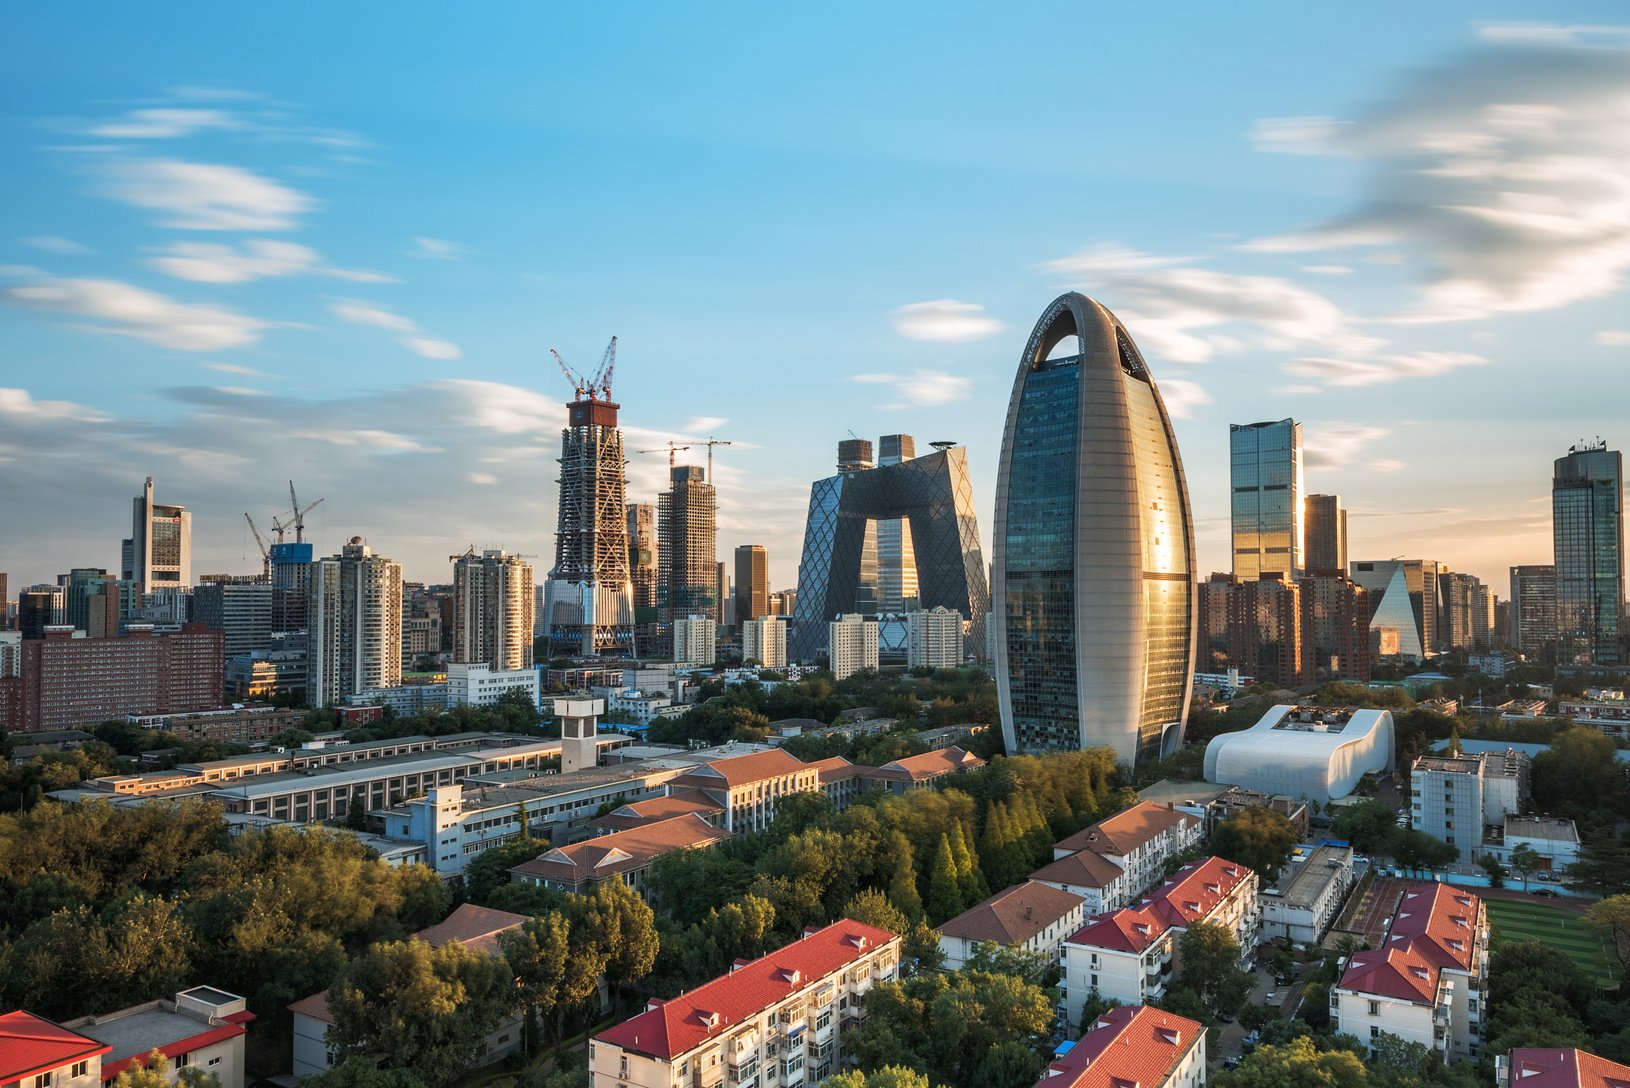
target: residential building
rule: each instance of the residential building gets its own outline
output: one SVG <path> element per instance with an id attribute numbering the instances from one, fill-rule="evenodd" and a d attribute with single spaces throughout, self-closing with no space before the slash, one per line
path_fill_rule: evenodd
<path id="1" fill-rule="evenodd" d="M 414 934 L 412 938 L 436 947 L 456 942 L 476 952 L 496 956 L 503 955 L 497 938 L 503 933 L 517 928 L 527 921 L 527 916 L 466 903 L 460 905 L 444 921 Z M 334 1023 L 325 991 L 289 1004 L 293 1030 L 293 1077 L 300 1078 L 326 1073 L 339 1061 L 344 1061 L 344 1054 L 329 1046 L 326 1035 Z M 486 1065 L 519 1050 L 523 1043 L 524 1016 L 519 1012 L 503 1019 L 485 1041 L 484 1046 L 472 1065 Z"/>
<path id="2" fill-rule="evenodd" d="M 1509 641 L 1513 648 L 1534 660 L 1544 661 L 1554 658 L 1557 638 L 1557 592 L 1556 569 L 1555 565 L 1519 565 L 1510 568 L 1510 624 Z"/>
<path id="3" fill-rule="evenodd" d="M 25 1011 L 19 1010 L 0 1015 L 0 1084 L 12 1088 L 100 1088 L 102 1060 L 113 1049 L 107 1044 Z"/>
<path id="4" fill-rule="evenodd" d="M 1311 848 L 1297 847 L 1286 867 L 1280 871 L 1278 887 L 1260 890 L 1261 922 L 1261 940 L 1281 938 L 1303 947 L 1316 947 L 1331 927 L 1355 882 L 1354 851 L 1348 846 L 1323 843 Z"/>
<path id="5" fill-rule="evenodd" d="M 1012 754 L 1108 745 L 1128 765 L 1166 755 L 1179 746 L 1190 698 L 1195 646 L 1193 523 L 1188 494 L 1171 422 L 1148 367 L 1123 325 L 1101 304 L 1073 292 L 1053 301 L 1039 320 L 1025 348 L 1010 401 L 997 475 L 994 569 L 996 680 L 1006 750 Z M 1075 336 L 1080 353 L 1051 359 L 1053 348 Z"/>
<path id="6" fill-rule="evenodd" d="M 1440 612 L 1446 649 L 1468 651 L 1479 646 L 1479 632 L 1485 640 L 1493 618 L 1487 614 L 1491 603 L 1479 580 L 1473 575 L 1440 569 L 1439 580 Z"/>
<path id="7" fill-rule="evenodd" d="M 22 725 L 22 632 L 13 630 L 0 630 L 0 728 L 10 732 L 18 730 Z"/>
<path id="8" fill-rule="evenodd" d="M 670 489 L 658 496 L 659 607 L 662 620 L 667 623 L 695 613 L 717 618 L 717 583 L 716 492 L 700 466 L 676 466 L 670 469 Z"/>
<path id="9" fill-rule="evenodd" d="M 1476 895 L 1442 883 L 1406 887 L 1380 948 L 1354 954 L 1329 997 L 1335 1031 L 1354 1037 L 1374 1051 L 1374 1040 L 1385 1033 L 1422 1046 L 1445 1060 L 1475 1060 L 1480 1057 L 1486 1009 L 1489 929 L 1485 906 Z"/>
<path id="10" fill-rule="evenodd" d="M 102 1043 L 109 1047 L 100 1064 L 102 1082 L 111 1081 L 131 1066 L 143 1064 L 155 1049 L 169 1060 L 168 1081 L 177 1084 L 181 1070 L 190 1068 L 219 1078 L 221 1088 L 243 1088 L 246 1083 L 244 1067 L 247 1025 L 257 1017 L 247 1010 L 247 999 L 209 986 L 199 986 L 177 993 L 173 999 L 159 999 L 119 1011 L 67 1021 L 61 1027 Z"/>
<path id="11" fill-rule="evenodd" d="M 1080 1040 L 1050 1063 L 1034 1088 L 1204 1088 L 1207 1082 L 1206 1029 L 1202 1024 L 1146 1005 L 1113 1007 L 1098 1018 Z M 1071 1035 L 1076 1025 L 1069 1025 Z"/>
<path id="12" fill-rule="evenodd" d="M 1524 812 L 1528 796 L 1529 758 L 1523 753 L 1509 748 L 1503 751 L 1460 756 L 1422 756 L 1415 761 L 1411 778 L 1411 826 L 1457 848 L 1462 863 L 1473 862 L 1482 843 L 1485 825 L 1502 825 L 1507 814 Z"/>
<path id="13" fill-rule="evenodd" d="M 941 606 L 930 609 L 920 609 L 907 612 L 908 641 L 907 664 L 910 668 L 942 669 L 960 667 L 965 659 L 964 621 L 960 614 Z"/>
<path id="14" fill-rule="evenodd" d="M 173 713 L 133 714 L 126 717 L 127 724 L 174 735 L 188 741 L 205 741 L 226 744 L 250 744 L 265 740 L 287 730 L 302 727 L 308 712 L 302 708 L 284 708 L 269 706 L 244 706 L 201 711 Z"/>
<path id="15" fill-rule="evenodd" d="M 618 879 L 643 896 L 649 896 L 643 881 L 652 863 L 659 857 L 680 850 L 704 849 L 729 839 L 732 835 L 691 811 L 665 819 L 598 836 L 573 844 L 554 848 L 510 870 L 513 880 L 564 892 L 587 893 L 608 879 Z"/>
<path id="16" fill-rule="evenodd" d="M 1041 957 L 1048 966 L 1057 962 L 1062 941 L 1081 928 L 1084 918 L 1082 897 L 1036 881 L 1027 881 L 992 896 L 939 926 L 939 947 L 945 958 L 943 965 L 944 970 L 958 970 L 966 966 L 980 945 L 987 944 L 1028 952 Z"/>
<path id="17" fill-rule="evenodd" d="M 932 786 L 952 774 L 985 766 L 986 760 L 953 746 L 891 761 L 875 768 L 859 768 L 859 774 L 872 785 L 897 795 Z"/>
<path id="18" fill-rule="evenodd" d="M 1279 581 L 1292 581 L 1301 577 L 1307 563 L 1304 530 L 1304 497 L 1301 424 L 1289 418 L 1279 421 L 1230 426 L 1231 532 L 1234 575 L 1243 583 L 1255 582 L 1266 574 Z"/>
<path id="19" fill-rule="evenodd" d="M 1054 844 L 1054 862 L 1032 874 L 1032 878 L 1086 897 L 1088 915 L 1114 911 L 1129 904 L 1163 877 L 1166 860 L 1200 845 L 1204 834 L 1203 821 L 1197 815 L 1179 810 L 1172 805 L 1143 801 Z M 1064 866 L 1078 855 L 1090 855 Z"/>
<path id="20" fill-rule="evenodd" d="M 1306 659 L 1302 677 L 1309 683 L 1338 680 L 1367 684 L 1371 675 L 1370 611 L 1367 590 L 1349 579 L 1343 567 L 1330 570 L 1313 570 L 1299 582 L 1301 607 L 1301 640 Z"/>
<path id="21" fill-rule="evenodd" d="M 713 665 L 716 661 L 717 623 L 712 614 L 694 614 L 673 620 L 674 634 L 674 659 L 676 663 L 691 665 Z"/>
<path id="22" fill-rule="evenodd" d="M 787 666 L 787 627 L 785 619 L 765 614 L 759 618 L 741 621 L 743 661 L 756 661 L 764 668 L 780 670 Z"/>
<path id="23" fill-rule="evenodd" d="M 309 593 L 314 549 L 312 544 L 300 541 L 271 544 L 268 554 L 272 588 L 272 629 L 275 634 L 289 634 L 307 629 L 307 601 Z"/>
<path id="24" fill-rule="evenodd" d="M 644 1012 L 593 1037 L 588 1048 L 593 1088 L 690 1088 L 694 1085 L 774 1083 L 785 1085 L 813 1084 L 843 1069 L 843 1034 L 863 1018 L 865 997 L 876 983 L 895 981 L 899 969 L 900 937 L 845 918 L 751 962 L 737 964 L 730 972 L 674 998 L 652 1001 Z"/>
<path id="25" fill-rule="evenodd" d="M 1344 572 L 1348 569 L 1347 546 L 1347 511 L 1338 495 L 1308 495 L 1305 502 L 1304 531 L 1306 554 L 1306 569 L 1309 573 L 1317 571 L 1333 571 Z"/>
<path id="26" fill-rule="evenodd" d="M 516 691 L 524 695 L 532 706 L 538 707 L 540 697 L 539 671 L 531 667 L 498 670 L 483 663 L 455 663 L 449 665 L 447 671 L 447 706 L 489 706 L 495 704 L 509 692 Z"/>
<path id="27" fill-rule="evenodd" d="M 726 564 L 722 561 L 718 561 L 715 566 L 715 588 L 714 599 L 715 603 L 714 618 L 721 627 L 729 627 L 734 625 L 735 605 L 730 578 L 727 572 Z"/>
<path id="28" fill-rule="evenodd" d="M 452 634 L 452 662 L 485 665 L 496 671 L 532 670 L 533 656 L 535 586 L 532 567 L 521 557 L 490 548 L 478 554 L 473 546 L 465 554 L 454 559 L 454 620 Z"/>
<path id="29" fill-rule="evenodd" d="M 1231 667 L 1279 686 L 1296 688 L 1306 683 L 1305 668 L 1309 660 L 1304 645 L 1300 585 L 1269 572 L 1251 581 L 1240 580 L 1237 576 L 1215 573 L 1197 589 L 1198 628 L 1196 658 L 1198 666 L 1208 672 L 1224 672 Z"/>
<path id="30" fill-rule="evenodd" d="M 1352 561 L 1350 578 L 1366 590 L 1371 611 L 1370 620 L 1372 650 L 1374 657 L 1422 661 L 1446 648 L 1441 634 L 1438 581 L 1439 565 L 1436 561 L 1392 559 L 1377 561 Z"/>
<path id="31" fill-rule="evenodd" d="M 1575 724 L 1596 729 L 1616 738 L 1622 738 L 1630 734 L 1630 700 L 1626 700 L 1622 692 L 1614 692 L 1613 696 L 1570 700 L 1559 700 L 1557 711 L 1559 715 L 1572 718 Z"/>
<path id="32" fill-rule="evenodd" d="M 155 714 L 203 710 L 221 706 L 224 683 L 224 635 L 188 623 L 180 631 L 157 633 L 150 625 L 130 624 L 119 638 L 84 638 L 68 627 L 46 627 L 43 638 L 21 640 L 21 724 L 28 730 L 70 729 L 124 718 L 131 714 Z"/>
<path id="33" fill-rule="evenodd" d="M 228 658 L 271 650 L 273 643 L 273 586 L 260 576 L 205 575 L 192 595 L 191 619 L 225 635 L 225 654 Z"/>
<path id="34" fill-rule="evenodd" d="M 1573 820 L 1544 816 L 1535 817 L 1506 814 L 1499 838 L 1485 841 L 1485 851 L 1503 865 L 1511 866 L 1513 852 L 1524 845 L 1532 852 L 1535 864 L 1530 877 L 1537 873 L 1542 882 L 1564 874 L 1579 860 L 1580 838 Z M 1511 879 L 1522 879 L 1521 874 L 1513 873 Z"/>
<path id="35" fill-rule="evenodd" d="M 1571 446 L 1566 456 L 1555 460 L 1553 482 L 1553 529 L 1556 575 L 1558 661 L 1564 664 L 1624 665 L 1625 661 L 1623 621 L 1625 606 L 1625 570 L 1623 472 L 1622 455 L 1599 441 Z"/>
<path id="36" fill-rule="evenodd" d="M 1619 1088 L 1630 1083 L 1630 1065 L 1621 1064 L 1575 1048 L 1512 1048 L 1509 1054 L 1495 1056 L 1495 1083 L 1498 1088 Z"/>
<path id="37" fill-rule="evenodd" d="M 812 662 L 821 650 L 826 625 L 836 614 L 876 615 L 896 611 L 883 605 L 896 586 L 903 599 L 907 578 L 905 562 L 907 530 L 900 530 L 899 567 L 895 567 L 893 529 L 879 530 L 885 523 L 908 523 L 916 599 L 924 609 L 944 606 L 968 618 L 982 646 L 990 596 L 966 451 L 950 443 L 936 444 L 935 453 L 911 457 L 902 443 L 897 462 L 874 465 L 869 441 L 854 439 L 839 442 L 838 474 L 812 483 L 796 599 L 783 599 L 782 615 L 793 605 L 790 658 Z"/>
<path id="38" fill-rule="evenodd" d="M 1136 905 L 1093 917 L 1064 943 L 1061 1012 L 1065 1026 L 1079 1023 L 1084 1006 L 1095 995 L 1126 1006 L 1160 1000 L 1173 974 L 1173 962 L 1180 935 L 1199 921 L 1226 927 L 1240 945 L 1243 968 L 1254 955 L 1259 936 L 1258 877 L 1251 869 L 1213 856 L 1186 865 Z"/>
<path id="39" fill-rule="evenodd" d="M 546 585 L 543 624 L 537 633 L 547 637 L 551 654 L 594 656 L 606 651 L 626 653 L 633 649 L 634 611 L 630 576 L 624 445 L 617 418 L 620 405 L 610 400 L 610 385 L 581 389 L 568 407 L 568 426 L 561 431 L 560 497 L 557 509 L 556 560 Z"/>
<path id="40" fill-rule="evenodd" d="M 1271 795 L 1284 795 L 1323 803 L 1352 794 L 1365 774 L 1382 775 L 1391 771 L 1396 754 L 1393 716 L 1386 710 L 1282 704 L 1270 708 L 1250 729 L 1215 736 L 1206 747 L 1203 770 L 1207 781 L 1242 786 Z"/>
<path id="41" fill-rule="evenodd" d="M 166 588 L 185 588 L 192 584 L 191 557 L 191 514 L 184 506 L 155 503 L 153 479 L 147 476 L 142 494 L 132 500 L 132 537 L 122 541 L 121 579 L 141 584 L 149 593 Z"/>
<path id="42" fill-rule="evenodd" d="M 841 680 L 856 672 L 866 669 L 876 670 L 879 664 L 878 623 L 859 614 L 845 614 L 827 624 L 829 665 L 836 679 Z"/>
<path id="43" fill-rule="evenodd" d="M 340 554 L 317 560 L 312 565 L 308 602 L 307 695 L 312 707 L 336 706 L 348 696 L 401 685 L 402 566 L 373 552 L 359 535 L 342 547 Z"/>
<path id="44" fill-rule="evenodd" d="M 734 622 L 741 625 L 769 614 L 769 602 L 767 549 L 761 545 L 739 545 L 735 551 L 735 607 Z"/>
<path id="45" fill-rule="evenodd" d="M 724 827 L 734 834 L 760 832 L 769 826 L 779 800 L 796 793 L 816 791 L 820 788 L 819 775 L 815 768 L 778 749 L 712 761 L 689 770 L 673 779 L 669 792 L 694 789 L 725 810 Z"/>

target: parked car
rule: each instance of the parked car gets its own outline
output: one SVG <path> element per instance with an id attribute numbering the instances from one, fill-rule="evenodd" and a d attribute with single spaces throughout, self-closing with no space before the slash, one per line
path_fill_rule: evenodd
<path id="1" fill-rule="evenodd" d="M 1549 888 L 1540 888 L 1533 891 L 1534 895 L 1552 898 L 1556 898 L 1560 895 L 1555 889 Z"/>

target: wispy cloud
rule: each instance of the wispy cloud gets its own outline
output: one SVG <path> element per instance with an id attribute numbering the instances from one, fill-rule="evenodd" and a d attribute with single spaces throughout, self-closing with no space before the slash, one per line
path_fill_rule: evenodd
<path id="1" fill-rule="evenodd" d="M 939 406 L 967 398 L 972 392 L 973 382 L 968 378 L 935 370 L 917 369 L 906 375 L 882 373 L 870 373 L 851 376 L 850 381 L 866 384 L 889 385 L 895 395 L 902 398 L 900 402 L 879 404 L 882 409 L 896 409 L 908 406 L 927 407 Z"/>
<path id="2" fill-rule="evenodd" d="M 1192 419 L 1196 408 L 1211 403 L 1212 399 L 1208 392 L 1199 383 L 1188 380 L 1167 378 L 1158 382 L 1161 397 L 1169 415 L 1175 419 Z"/>
<path id="3" fill-rule="evenodd" d="M 192 108 L 153 108 L 132 111 L 118 119 L 95 124 L 84 130 L 85 135 L 113 139 L 166 139 L 184 137 L 206 130 L 228 130 L 246 127 L 244 123 L 225 110 Z"/>
<path id="4" fill-rule="evenodd" d="M 1595 339 L 1598 343 L 1605 346 L 1630 346 L 1630 330 L 1605 330 L 1597 332 Z"/>
<path id="5" fill-rule="evenodd" d="M 344 269 L 325 265 L 317 250 L 297 243 L 273 240 L 250 240 L 240 249 L 231 245 L 208 243 L 176 243 L 164 251 L 164 255 L 148 259 L 147 265 L 175 278 L 208 283 L 240 283 L 262 278 L 313 275 L 366 283 L 395 283 L 395 277 L 377 271 Z"/>
<path id="6" fill-rule="evenodd" d="M 379 328 L 402 334 L 396 338 L 402 346 L 426 359 L 446 361 L 462 358 L 462 350 L 450 341 L 421 335 L 418 324 L 410 318 L 374 304 L 352 300 L 341 300 L 330 304 L 329 309 L 336 316 L 350 323 Z"/>
<path id="7" fill-rule="evenodd" d="M 967 342 L 982 339 L 999 333 L 1003 327 L 1002 323 L 986 315 L 983 306 L 949 299 L 942 299 L 905 305 L 894 310 L 890 315 L 898 335 L 911 340 L 937 342 Z"/>
<path id="8" fill-rule="evenodd" d="M 90 247 L 73 240 L 56 236 L 42 235 L 22 239 L 23 243 L 33 248 L 57 255 L 72 256 L 93 255 L 96 251 Z"/>
<path id="9" fill-rule="evenodd" d="M 1346 467 L 1354 463 L 1368 446 L 1388 436 L 1391 431 L 1379 426 L 1346 422 L 1305 423 L 1304 463 L 1307 468 L 1318 469 Z"/>
<path id="10" fill-rule="evenodd" d="M 135 160 L 110 163 L 106 168 L 104 193 L 133 206 L 157 212 L 159 225 L 178 229 L 242 231 L 275 231 L 295 228 L 299 217 L 316 205 L 312 197 L 239 166 L 168 160 Z"/>
<path id="11" fill-rule="evenodd" d="M 427 237 L 413 237 L 413 248 L 407 251 L 407 255 L 426 259 L 443 260 L 460 260 L 467 248 L 459 243 Z"/>
<path id="12" fill-rule="evenodd" d="M 1439 351 L 1381 356 L 1365 360 L 1317 357 L 1296 359 L 1284 365 L 1285 371 L 1294 376 L 1319 380 L 1330 386 L 1354 387 L 1384 384 L 1410 378 L 1437 377 L 1465 367 L 1488 365 L 1488 359 L 1471 353 L 1450 351 Z"/>
<path id="13" fill-rule="evenodd" d="M 4 297 L 19 306 L 88 320 L 86 328 L 127 336 L 163 347 L 186 351 L 213 351 L 255 343 L 270 323 L 220 306 L 183 303 L 162 294 L 110 279 L 43 279 L 4 290 Z"/>

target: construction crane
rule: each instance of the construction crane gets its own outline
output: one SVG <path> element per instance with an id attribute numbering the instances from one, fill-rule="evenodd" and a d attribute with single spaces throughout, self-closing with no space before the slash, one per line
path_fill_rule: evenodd
<path id="1" fill-rule="evenodd" d="M 676 455 L 678 451 L 691 449 L 690 445 L 680 445 L 670 441 L 664 447 L 652 449 L 639 450 L 634 452 L 641 454 L 659 453 L 666 449 L 668 453 L 669 465 L 671 473 L 676 464 Z"/>
<path id="2" fill-rule="evenodd" d="M 283 525 L 280 533 L 290 527 L 294 529 L 297 543 L 303 543 L 304 516 L 323 502 L 323 497 L 316 500 L 302 509 L 298 503 L 293 482 L 289 480 L 289 487 L 293 520 Z"/>
<path id="3" fill-rule="evenodd" d="M 251 516 L 245 511 L 245 517 L 251 532 L 263 557 L 263 576 L 270 583 L 270 563 L 269 550 Z"/>
<path id="4" fill-rule="evenodd" d="M 553 348 L 549 350 L 563 374 L 572 385 L 579 399 L 586 396 L 591 400 L 611 401 L 612 382 L 616 359 L 617 337 L 613 336 L 593 377 L 585 378 L 568 365 L 558 351 Z"/>
<path id="5" fill-rule="evenodd" d="M 696 444 L 708 446 L 708 453 L 706 482 L 711 485 L 713 457 L 713 448 L 716 446 L 726 446 L 733 445 L 733 442 L 726 440 L 717 440 L 710 435 L 706 441 Z"/>

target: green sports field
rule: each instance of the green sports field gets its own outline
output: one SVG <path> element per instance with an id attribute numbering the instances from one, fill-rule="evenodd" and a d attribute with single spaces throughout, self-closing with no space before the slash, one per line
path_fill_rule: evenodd
<path id="1" fill-rule="evenodd" d="M 1487 899 L 1485 903 L 1492 929 L 1492 943 L 1533 940 L 1564 952 L 1588 975 L 1602 985 L 1610 986 L 1618 982 L 1617 959 L 1601 937 L 1584 924 L 1579 914 L 1554 906 L 1513 900 Z"/>

